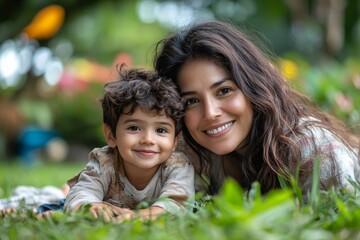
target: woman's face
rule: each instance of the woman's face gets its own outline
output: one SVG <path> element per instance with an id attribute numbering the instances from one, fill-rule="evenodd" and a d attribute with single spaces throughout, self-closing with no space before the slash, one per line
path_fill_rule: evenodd
<path id="1" fill-rule="evenodd" d="M 219 155 L 230 153 L 240 146 L 248 134 L 252 125 L 253 115 L 253 110 L 248 100 L 242 92 L 233 81 L 225 69 L 206 59 L 195 59 L 187 62 L 180 70 L 177 80 L 180 88 L 181 94 L 186 101 L 185 124 L 194 140 L 201 145 L 211 151 Z"/>

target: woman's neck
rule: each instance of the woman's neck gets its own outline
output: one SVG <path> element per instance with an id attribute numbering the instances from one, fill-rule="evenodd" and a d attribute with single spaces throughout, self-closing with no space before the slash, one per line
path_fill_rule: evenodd
<path id="1" fill-rule="evenodd" d="M 233 152 L 233 153 L 225 155 L 222 158 L 222 160 L 224 172 L 227 177 L 231 177 L 238 181 L 240 184 L 241 176 L 241 170 L 240 166 L 242 159 L 240 158 L 240 154 L 238 154 L 235 152 Z"/>

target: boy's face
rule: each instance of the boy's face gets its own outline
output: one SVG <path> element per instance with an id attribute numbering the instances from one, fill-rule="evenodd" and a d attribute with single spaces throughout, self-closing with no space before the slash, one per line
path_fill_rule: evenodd
<path id="1" fill-rule="evenodd" d="M 165 115 L 162 116 L 158 115 L 156 111 L 144 111 L 139 107 L 137 107 L 132 115 L 121 114 L 116 129 L 116 138 L 112 135 L 110 130 L 106 135 L 107 142 L 111 148 L 116 146 L 123 160 L 123 165 L 126 171 L 149 170 L 153 169 L 154 170 L 170 156 L 171 152 L 175 150 L 177 142 L 177 139 L 175 135 L 175 124 L 173 120 Z M 124 109 L 124 112 L 129 112 L 130 107 Z"/>

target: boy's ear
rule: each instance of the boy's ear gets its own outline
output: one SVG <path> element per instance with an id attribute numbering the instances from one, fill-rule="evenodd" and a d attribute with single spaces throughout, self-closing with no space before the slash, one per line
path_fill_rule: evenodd
<path id="1" fill-rule="evenodd" d="M 182 131 L 180 131 L 176 136 L 174 140 L 173 151 L 175 151 L 177 147 L 177 145 L 182 135 Z"/>
<path id="2" fill-rule="evenodd" d="M 116 147 L 116 142 L 113 135 L 111 130 L 109 126 L 107 124 L 103 124 L 103 131 L 105 139 L 108 145 L 113 148 Z"/>

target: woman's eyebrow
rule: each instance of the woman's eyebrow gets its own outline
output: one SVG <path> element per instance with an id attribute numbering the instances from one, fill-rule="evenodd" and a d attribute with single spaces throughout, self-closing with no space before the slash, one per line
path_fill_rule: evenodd
<path id="1" fill-rule="evenodd" d="M 225 82 L 228 81 L 233 81 L 229 78 L 225 78 L 223 79 L 218 81 L 214 83 L 210 86 L 210 90 L 211 89 L 215 88 L 219 86 Z M 181 93 L 181 97 L 189 95 L 193 95 L 196 94 L 196 91 L 186 91 L 188 92 L 183 92 Z"/>
<path id="2" fill-rule="evenodd" d="M 190 95 L 195 95 L 196 93 L 196 91 L 190 91 L 186 92 L 183 92 L 179 95 L 182 97 Z"/>
<path id="3" fill-rule="evenodd" d="M 217 82 L 216 82 L 213 84 L 212 84 L 210 88 L 212 89 L 213 88 L 217 87 L 227 81 L 231 81 L 231 79 L 229 78 L 225 78 L 221 80 Z"/>

